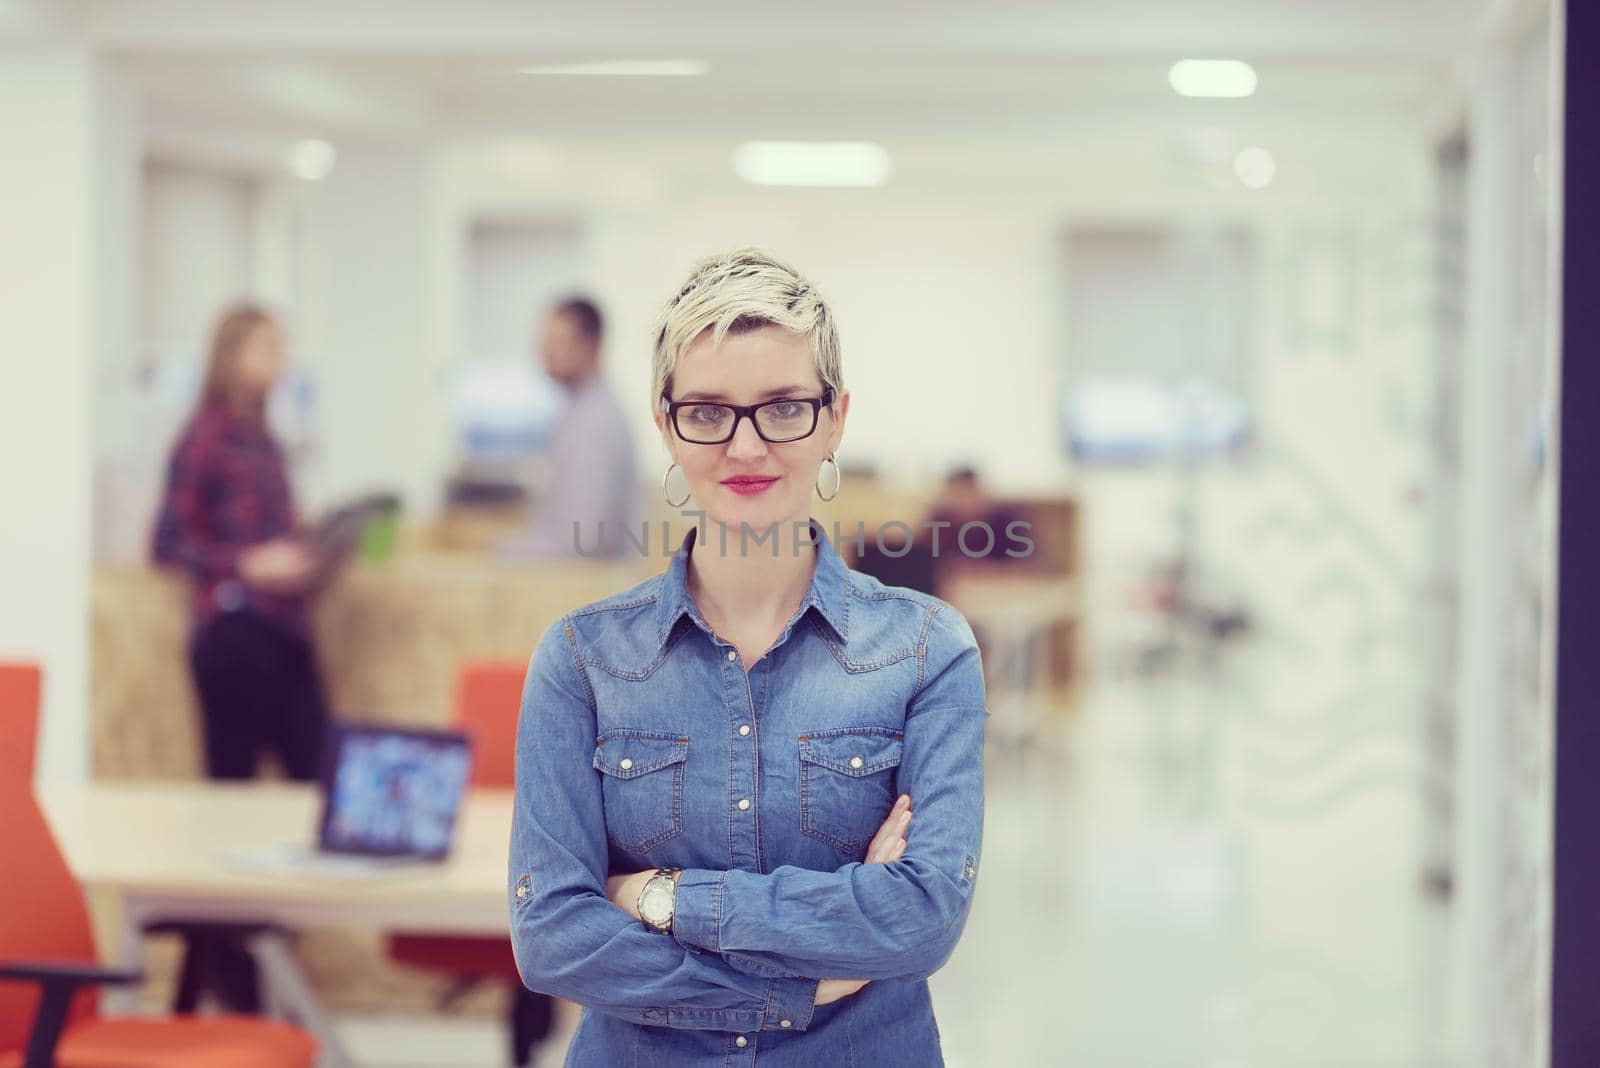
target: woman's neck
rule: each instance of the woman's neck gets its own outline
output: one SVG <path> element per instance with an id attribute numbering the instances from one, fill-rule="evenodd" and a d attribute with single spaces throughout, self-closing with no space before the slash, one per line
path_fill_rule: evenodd
<path id="1" fill-rule="evenodd" d="M 726 634 L 758 633 L 783 626 L 804 601 L 812 581 L 817 561 L 817 550 L 808 537 L 796 535 L 793 523 L 781 524 L 775 536 L 777 553 L 772 552 L 773 537 L 757 544 L 753 535 L 746 538 L 742 552 L 738 528 L 728 528 L 726 552 L 722 548 L 722 533 L 714 523 L 705 523 L 690 555 L 687 578 L 688 589 L 698 609 L 715 631 Z"/>

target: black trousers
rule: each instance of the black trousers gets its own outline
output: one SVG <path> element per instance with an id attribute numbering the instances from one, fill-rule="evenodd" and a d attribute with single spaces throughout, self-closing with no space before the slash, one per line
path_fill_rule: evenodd
<path id="1" fill-rule="evenodd" d="M 190 641 L 190 664 L 201 704 L 207 773 L 214 779 L 245 779 L 254 777 L 259 754 L 264 748 L 275 752 L 292 780 L 316 780 L 330 718 L 310 644 L 254 612 L 238 611 L 220 615 L 197 630 Z"/>
<path id="2" fill-rule="evenodd" d="M 196 630 L 189 645 L 190 665 L 201 707 L 206 769 L 212 779 L 236 780 L 253 778 L 261 750 L 274 752 L 292 780 L 312 780 L 318 777 L 329 716 L 311 645 L 265 618 L 248 610 L 222 614 Z M 185 936 L 185 957 L 173 1010 L 193 1013 L 203 991 L 212 989 L 233 1011 L 251 1013 L 260 1011 L 259 981 L 254 961 L 239 939 L 222 934 L 197 932 Z"/>

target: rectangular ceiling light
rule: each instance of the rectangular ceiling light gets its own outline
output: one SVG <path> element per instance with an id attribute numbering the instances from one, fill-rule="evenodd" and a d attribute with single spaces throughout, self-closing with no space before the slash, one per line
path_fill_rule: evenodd
<path id="1" fill-rule="evenodd" d="M 616 60 L 566 64 L 532 65 L 519 68 L 519 73 L 534 75 L 684 77 L 701 76 L 708 72 L 709 66 L 704 60 L 682 59 L 659 59 L 655 60 Z"/>
<path id="2" fill-rule="evenodd" d="M 1251 96 L 1257 87 L 1257 74 L 1248 63 L 1235 60 L 1209 60 L 1187 59 L 1173 64 L 1169 71 L 1169 82 L 1174 90 L 1184 97 L 1241 98 Z"/>
<path id="3" fill-rule="evenodd" d="M 741 179 L 757 185 L 784 186 L 872 187 L 884 184 L 892 171 L 889 153 L 880 145 L 869 142 L 823 142 L 753 141 L 741 144 L 734 154 L 734 168 Z"/>

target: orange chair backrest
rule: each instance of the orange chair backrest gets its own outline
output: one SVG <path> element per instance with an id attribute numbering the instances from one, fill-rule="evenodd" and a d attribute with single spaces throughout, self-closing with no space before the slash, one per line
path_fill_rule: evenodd
<path id="1" fill-rule="evenodd" d="M 0 960 L 67 961 L 93 964 L 98 958 L 81 889 L 71 874 L 29 785 L 10 769 L 0 768 L 0 825 L 4 825 L 4 877 L 0 879 Z M 0 1053 L 24 1049 L 39 1000 L 39 989 L 30 983 L 0 983 Z M 86 988 L 75 997 L 68 1019 L 69 1024 L 95 1012 L 95 991 Z"/>
<path id="2" fill-rule="evenodd" d="M 512 788 L 515 784 L 515 741 L 526 665 L 511 661 L 480 661 L 464 664 L 458 672 L 455 716 L 457 725 L 471 736 L 473 741 L 473 763 L 472 786 Z"/>
<path id="3" fill-rule="evenodd" d="M 23 783 L 31 783 L 34 775 L 41 690 L 41 670 L 34 664 L 0 663 L 0 781 L 10 774 L 19 775 Z"/>

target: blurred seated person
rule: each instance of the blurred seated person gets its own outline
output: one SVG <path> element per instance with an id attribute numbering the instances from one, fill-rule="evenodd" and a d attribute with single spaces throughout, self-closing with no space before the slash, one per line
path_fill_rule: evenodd
<path id="1" fill-rule="evenodd" d="M 965 465 L 950 473 L 941 493 L 919 524 L 886 523 L 860 547 L 852 566 L 889 584 L 941 596 L 941 578 L 959 567 L 1009 562 L 1018 558 L 1005 555 L 1007 547 L 1021 552 L 1025 544 L 1007 535 L 1008 524 L 1022 520 L 1021 514 L 991 497 L 980 483 L 976 470 Z M 971 523 L 987 524 L 994 540 L 981 529 L 971 529 L 963 540 L 960 530 Z M 1027 536 L 1027 529 L 1018 529 L 1019 536 Z"/>
<path id="2" fill-rule="evenodd" d="M 1006 555 L 1006 550 L 1023 551 L 1026 545 L 1018 539 L 1028 536 L 1026 527 L 1018 527 L 1017 539 L 1007 534 L 1010 524 L 1024 521 L 1022 513 L 991 495 L 981 482 L 976 469 L 970 466 L 962 466 L 950 471 L 940 496 L 933 504 L 918 536 L 919 540 L 931 540 L 937 531 L 937 557 L 962 560 L 979 559 L 994 563 L 1006 563 L 1019 558 Z M 962 527 L 974 523 L 983 524 L 992 532 L 993 540 L 981 529 L 971 530 L 965 538 L 959 538 Z M 931 529 L 928 524 L 949 524 Z"/>
<path id="3" fill-rule="evenodd" d="M 906 529 L 898 524 L 884 524 L 874 533 L 869 533 L 856 550 L 851 567 L 875 578 L 887 585 L 903 587 L 938 596 L 938 588 L 935 558 L 930 540 L 922 531 L 908 536 Z M 941 542 L 940 551 L 944 551 L 946 542 Z"/>
<path id="4" fill-rule="evenodd" d="M 329 718 L 306 611 L 308 599 L 325 584 L 339 560 L 328 558 L 297 525 L 284 455 L 266 422 L 267 397 L 286 365 L 281 332 L 270 313 L 245 303 L 226 310 L 215 327 L 197 405 L 172 450 L 152 542 L 153 562 L 183 569 L 192 581 L 188 665 L 199 701 L 206 773 L 212 779 L 239 780 L 254 777 L 261 750 L 274 752 L 291 780 L 317 779 Z M 185 967 L 185 997 L 191 1000 L 198 994 L 192 969 L 202 969 L 239 1012 L 259 1007 L 253 963 L 241 945 L 191 944 Z"/>
<path id="5" fill-rule="evenodd" d="M 600 311 L 590 299 L 576 295 L 559 303 L 546 319 L 540 351 L 545 372 L 567 393 L 567 402 L 548 450 L 549 477 L 534 503 L 534 519 L 526 531 L 500 544 L 502 552 L 521 556 L 615 558 L 625 551 L 624 530 L 638 531 L 639 495 L 633 439 L 624 411 L 599 370 L 604 327 Z"/>

